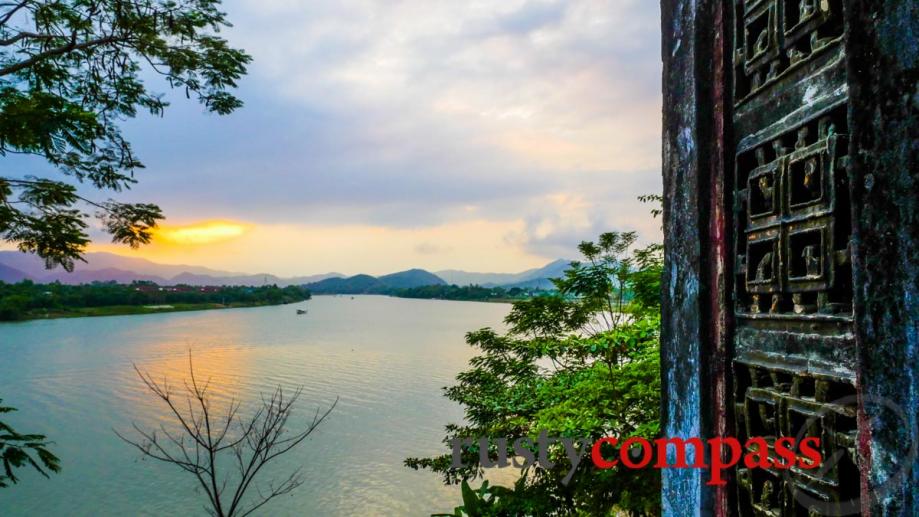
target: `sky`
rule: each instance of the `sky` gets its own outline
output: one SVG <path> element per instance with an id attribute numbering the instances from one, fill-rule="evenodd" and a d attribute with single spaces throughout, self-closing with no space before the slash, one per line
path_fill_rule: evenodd
<path id="1" fill-rule="evenodd" d="M 423 0 L 227 0 L 224 7 L 234 25 L 225 36 L 254 57 L 237 93 L 246 106 L 227 117 L 210 114 L 182 95 L 168 95 L 173 102 L 163 117 L 144 116 L 125 122 L 124 129 L 146 167 L 138 173 L 139 184 L 118 199 L 159 203 L 167 217 L 153 244 L 134 252 L 95 235 L 91 249 L 148 258 L 159 262 L 202 265 L 224 270 L 293 276 L 326 272 L 383 274 L 413 267 L 513 273 L 561 258 L 576 258 L 576 243 L 610 230 L 637 230 L 645 242 L 660 240 L 660 224 L 635 197 L 661 191 L 660 161 L 661 75 L 658 3 L 645 0 L 489 1 Z M 164 82 L 150 78 L 151 90 L 167 91 Z"/>

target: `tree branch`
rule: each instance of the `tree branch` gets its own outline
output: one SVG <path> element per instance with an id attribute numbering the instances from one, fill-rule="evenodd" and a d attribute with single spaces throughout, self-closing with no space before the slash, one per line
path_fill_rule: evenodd
<path id="1" fill-rule="evenodd" d="M 78 43 L 75 42 L 76 34 L 75 32 L 72 39 L 69 44 L 53 48 L 34 55 L 28 59 L 8 66 L 0 69 L 0 77 L 11 74 L 30 67 L 45 59 L 75 51 L 81 50 L 111 43 L 127 41 L 126 38 L 110 35 L 105 37 L 97 38 Z"/>
<path id="2" fill-rule="evenodd" d="M 34 33 L 33 32 L 23 31 L 9 38 L 0 40 L 0 46 L 9 46 L 23 39 L 31 39 L 48 40 L 61 38 L 60 36 Z"/>
<path id="3" fill-rule="evenodd" d="M 144 456 L 175 465 L 194 475 L 198 483 L 207 495 L 209 504 L 206 510 L 213 515 L 224 517 L 248 515 L 279 495 L 287 494 L 302 484 L 301 470 L 297 469 L 278 484 L 270 481 L 266 492 L 254 481 L 264 466 L 280 455 L 288 452 L 301 443 L 325 420 L 337 404 L 338 399 L 322 413 L 318 407 L 312 420 L 305 429 L 286 439 L 287 423 L 303 388 L 298 388 L 288 397 L 280 385 L 270 397 L 262 396 L 262 406 L 247 419 L 239 418 L 240 403 L 232 398 L 225 413 L 215 413 L 208 396 L 211 379 L 201 385 L 195 374 L 191 354 L 189 352 L 189 370 L 190 382 L 185 382 L 188 410 L 183 412 L 178 409 L 166 380 L 161 383 L 155 382 L 150 374 L 134 367 L 142 381 L 155 396 L 164 401 L 176 420 L 181 436 L 169 431 L 165 425 L 160 425 L 162 440 L 156 431 L 148 432 L 134 426 L 142 441 L 133 441 L 115 431 L 117 436 L 140 451 Z M 231 475 L 218 473 L 219 453 L 228 449 L 232 452 L 238 472 L 232 477 L 236 486 L 230 486 L 234 497 L 225 506 L 223 498 L 231 481 Z M 251 505 L 243 510 L 242 502 L 251 487 L 259 495 Z M 238 425 L 242 434 L 228 438 L 230 429 Z"/>
<path id="4" fill-rule="evenodd" d="M 14 5 L 12 9 L 5 14 L 0 19 L 0 27 L 6 24 L 12 17 L 15 13 L 28 4 L 30 0 L 24 0 L 19 3 Z"/>

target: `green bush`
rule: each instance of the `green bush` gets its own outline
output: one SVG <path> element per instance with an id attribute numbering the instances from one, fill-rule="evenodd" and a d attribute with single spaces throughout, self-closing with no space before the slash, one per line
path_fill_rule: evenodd
<path id="1" fill-rule="evenodd" d="M 455 438 L 507 437 L 508 457 L 513 457 L 512 440 L 527 437 L 534 441 L 541 431 L 551 436 L 593 440 L 606 436 L 655 438 L 659 435 L 660 379 L 659 355 L 661 248 L 658 244 L 634 251 L 635 233 L 605 233 L 595 242 L 584 242 L 578 247 L 585 260 L 572 263 L 563 278 L 554 280 L 558 293 L 515 302 L 506 320 L 510 332 L 502 335 L 489 328 L 467 333 L 466 342 L 480 353 L 470 361 L 470 368 L 457 376 L 457 384 L 444 390 L 448 398 L 464 406 L 466 423 L 447 425 L 444 443 L 450 446 Z M 452 455 L 406 459 L 407 467 L 429 469 L 441 475 L 447 484 L 463 484 L 464 504 L 456 509 L 456 515 L 605 515 L 615 511 L 635 515 L 657 515 L 660 511 L 660 473 L 656 470 L 597 469 L 588 458 L 580 463 L 569 483 L 563 482 L 571 466 L 561 445 L 550 446 L 549 455 L 555 466 L 549 469 L 535 463 L 522 470 L 514 488 L 481 486 L 475 491 L 467 482 L 486 473 L 480 462 L 478 443 L 462 447 L 463 468 L 452 469 Z"/>

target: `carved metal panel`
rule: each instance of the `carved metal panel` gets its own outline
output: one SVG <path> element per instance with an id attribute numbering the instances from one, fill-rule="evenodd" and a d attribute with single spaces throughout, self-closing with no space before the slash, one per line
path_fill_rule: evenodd
<path id="1" fill-rule="evenodd" d="M 819 436 L 825 466 L 812 470 L 774 470 L 738 468 L 736 474 L 738 515 L 746 516 L 821 515 L 858 496 L 859 482 L 855 450 L 856 437 L 851 251 L 851 206 L 848 183 L 848 101 L 842 40 L 844 33 L 843 0 L 737 0 L 733 11 L 734 49 L 732 58 L 735 138 L 733 212 L 735 248 L 733 305 L 735 314 L 733 375 L 735 424 L 738 437 L 765 436 L 774 458 L 774 441 L 782 437 Z"/>
<path id="2" fill-rule="evenodd" d="M 745 319 L 769 318 L 796 319 L 805 315 L 839 315 L 843 321 L 851 315 L 852 290 L 849 269 L 851 223 L 847 211 L 845 112 L 843 106 L 797 126 L 788 127 L 786 131 L 739 154 L 736 159 L 736 204 L 739 210 L 737 271 L 736 312 Z"/>
<path id="3" fill-rule="evenodd" d="M 832 376 L 820 375 L 782 365 L 764 365 L 739 362 L 735 365 L 737 392 L 741 397 L 737 402 L 738 439 L 745 440 L 750 437 L 765 437 L 770 447 L 770 456 L 776 457 L 774 441 L 784 435 L 800 439 L 811 436 L 820 438 L 822 453 L 827 467 L 810 470 L 794 467 L 789 470 L 738 469 L 737 479 L 740 514 L 769 516 L 842 514 L 842 506 L 859 494 L 858 471 L 855 463 L 857 431 L 855 409 L 852 404 L 841 404 L 837 401 L 854 401 L 855 391 L 851 383 Z"/>
<path id="4" fill-rule="evenodd" d="M 742 101 L 781 81 L 792 70 L 813 59 L 826 51 L 833 51 L 834 45 L 840 42 L 843 35 L 843 10 L 842 0 L 746 0 L 737 5 L 736 12 L 734 65 L 735 69 L 734 95 L 735 101 Z"/>

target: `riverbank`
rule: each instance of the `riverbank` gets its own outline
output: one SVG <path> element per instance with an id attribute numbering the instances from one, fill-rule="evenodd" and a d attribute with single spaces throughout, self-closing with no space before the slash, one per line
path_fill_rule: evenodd
<path id="1" fill-rule="evenodd" d="M 477 299 L 466 299 L 458 298 L 454 299 L 438 298 L 412 297 L 408 296 L 388 295 L 391 297 L 395 298 L 421 300 L 444 301 L 490 303 L 511 304 L 515 302 L 528 300 L 532 298 L 499 298 Z"/>
<path id="2" fill-rule="evenodd" d="M 0 321 L 15 321 L 41 319 L 146 314 L 288 304 L 305 300 L 311 297 L 309 290 L 298 286 L 279 287 L 274 285 L 258 286 L 194 286 L 184 285 L 160 286 L 149 282 L 126 284 L 96 282 L 91 284 L 69 285 L 57 283 L 43 284 L 25 281 L 14 284 L 0 283 Z"/>
<path id="3" fill-rule="evenodd" d="M 530 299 L 534 297 L 549 294 L 549 291 L 535 288 L 525 288 L 515 287 L 510 289 L 499 287 L 484 287 L 476 285 L 461 286 L 451 285 L 435 285 L 391 290 L 387 294 L 401 298 L 422 299 L 508 303 Z"/>
<path id="4" fill-rule="evenodd" d="M 239 302 L 230 304 L 210 303 L 178 304 L 149 306 L 142 306 L 122 305 L 78 308 L 60 309 L 41 309 L 25 312 L 17 321 L 23 321 L 43 319 L 94 317 L 149 314 L 211 310 L 258 307 L 262 306 L 283 305 L 287 303 L 245 303 Z M 0 324 L 6 322 L 0 320 Z"/>
<path id="5" fill-rule="evenodd" d="M 391 298 L 417 300 L 467 302 L 490 303 L 509 304 L 530 299 L 533 297 L 497 298 L 478 299 L 470 298 L 443 298 L 433 297 L 411 296 L 389 293 L 369 295 L 365 294 L 358 295 L 342 294 L 317 294 L 316 297 L 349 297 L 353 299 L 356 296 L 382 296 Z"/>

